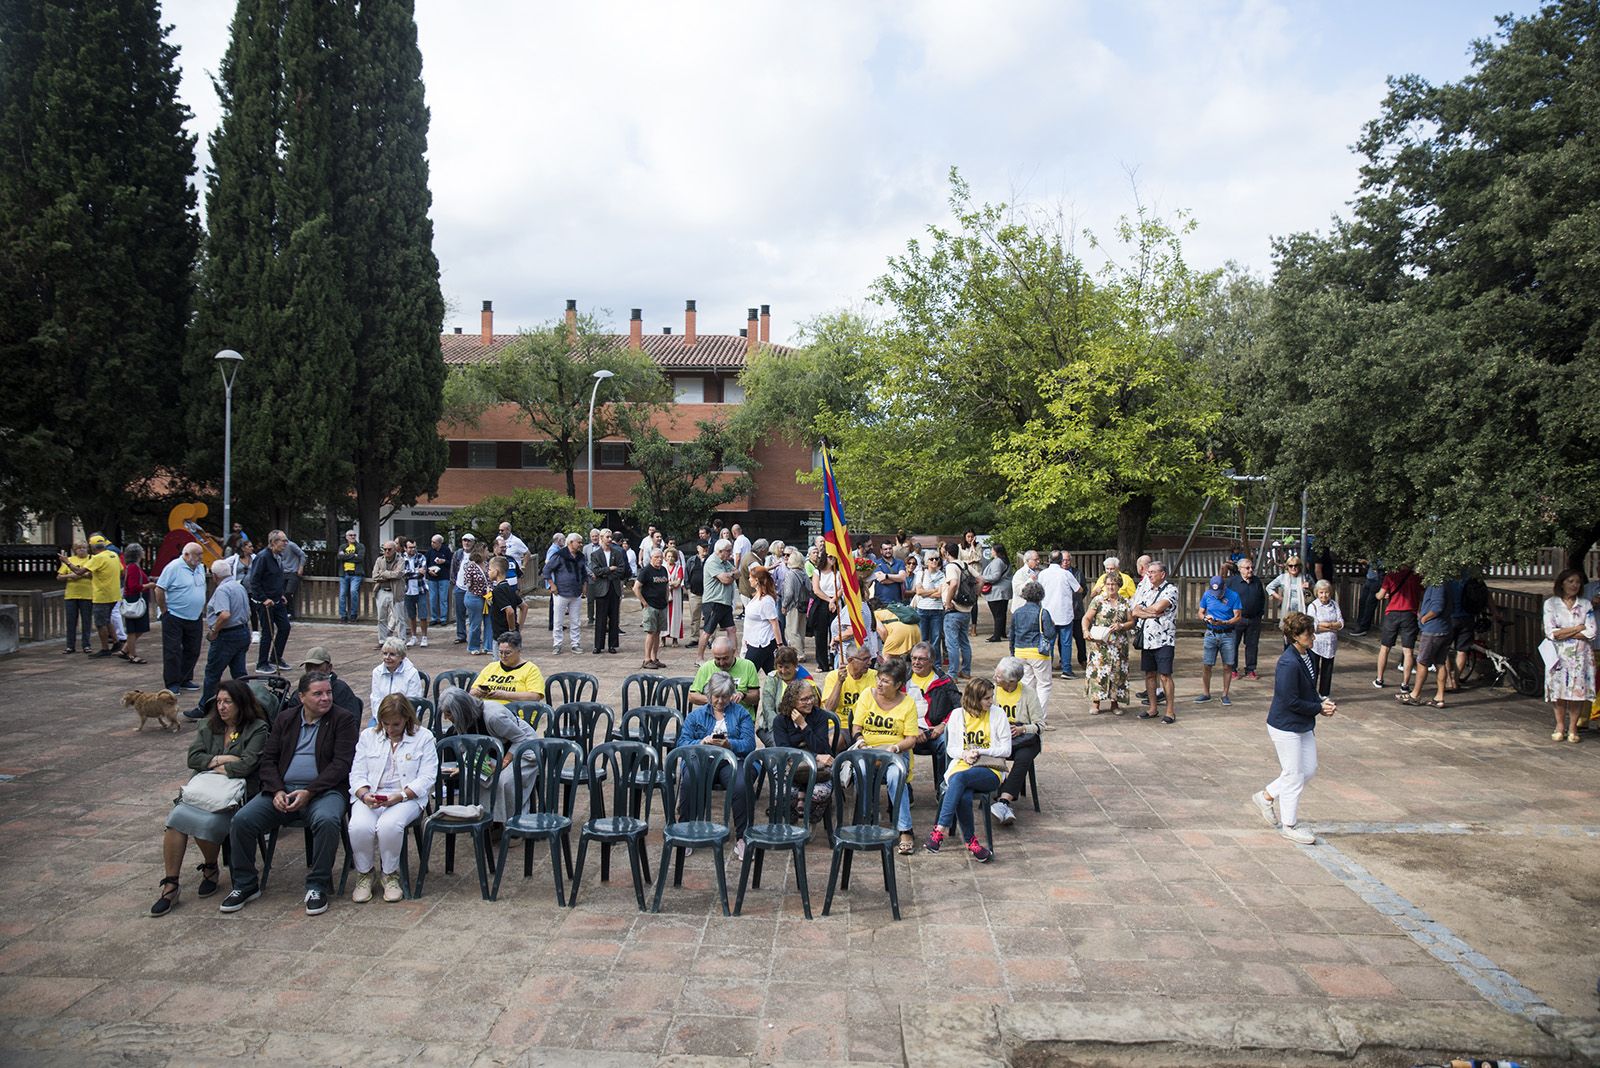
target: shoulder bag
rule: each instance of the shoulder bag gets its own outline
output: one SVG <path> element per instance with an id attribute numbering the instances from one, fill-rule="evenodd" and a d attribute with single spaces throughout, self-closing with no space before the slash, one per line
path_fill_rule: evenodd
<path id="1" fill-rule="evenodd" d="M 147 601 L 143 595 L 131 598 L 125 597 L 122 606 L 122 615 L 125 620 L 142 618 L 146 615 L 148 608 Z"/>
<path id="2" fill-rule="evenodd" d="M 196 808 L 209 812 L 226 812 L 243 804 L 245 789 L 244 779 L 231 778 L 221 771 L 206 771 L 193 776 L 182 788 L 179 800 Z"/>

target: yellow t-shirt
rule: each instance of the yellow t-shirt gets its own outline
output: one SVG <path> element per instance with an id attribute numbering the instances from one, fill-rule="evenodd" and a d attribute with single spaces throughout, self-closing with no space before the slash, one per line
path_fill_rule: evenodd
<path id="1" fill-rule="evenodd" d="M 850 732 L 853 728 L 854 711 L 862 693 L 870 691 L 876 686 L 877 672 L 869 668 L 860 679 L 852 679 L 845 668 L 831 670 L 826 677 L 821 692 L 822 696 L 830 693 L 836 682 L 836 676 L 842 676 L 838 706 L 835 712 L 839 719 L 843 730 Z"/>
<path id="2" fill-rule="evenodd" d="M 931 672 L 924 675 L 912 674 L 909 680 L 912 685 L 914 685 L 926 695 L 929 687 L 936 677 L 936 673 Z"/>
<path id="3" fill-rule="evenodd" d="M 1016 710 L 1022 699 L 1022 686 L 1020 682 L 1014 689 L 1008 690 L 997 686 L 994 695 L 994 704 L 999 706 L 1005 711 L 1008 721 L 1013 724 L 1017 723 L 1016 716 Z"/>
<path id="4" fill-rule="evenodd" d="M 112 604 L 121 597 L 123 568 L 120 560 L 116 554 L 106 549 L 97 553 L 92 553 L 87 562 L 82 565 L 92 571 L 91 584 L 91 598 L 94 604 Z"/>
<path id="5" fill-rule="evenodd" d="M 485 686 L 492 690 L 544 693 L 545 687 L 542 672 L 530 661 L 524 661 L 513 668 L 506 668 L 496 659 L 485 667 L 474 680 L 474 687 Z"/>
<path id="6" fill-rule="evenodd" d="M 952 713 L 947 745 L 949 753 L 958 754 L 974 748 L 981 750 L 994 747 L 994 740 L 991 736 L 989 715 L 979 717 L 967 714 L 965 709 L 959 709 Z M 948 776 L 968 769 L 970 766 L 958 757 L 951 762 Z M 997 779 L 1003 779 L 1003 774 L 997 769 L 984 769 L 993 771 Z M 959 745 L 955 744 L 958 737 Z"/>
<path id="7" fill-rule="evenodd" d="M 919 733 L 916 706 L 910 697 L 902 694 L 897 703 L 886 710 L 879 705 L 875 690 L 864 692 L 855 705 L 855 724 L 859 727 L 865 744 L 873 747 L 886 746 L 915 736 Z M 908 764 L 914 769 L 914 763 L 907 752 Z M 907 782 L 912 777 L 908 771 Z"/>
<path id="8" fill-rule="evenodd" d="M 876 619 L 884 625 L 885 633 L 883 644 L 883 653 L 891 657 L 908 655 L 911 649 L 920 639 L 920 632 L 917 626 L 900 621 L 894 614 L 886 609 L 880 609 L 876 614 Z"/>
<path id="9" fill-rule="evenodd" d="M 92 596 L 92 577 L 70 578 L 65 583 L 65 598 L 75 600 L 90 600 Z M 89 564 L 89 558 L 81 556 L 69 556 L 67 559 L 70 564 L 80 568 L 86 568 Z M 71 575 L 71 569 L 64 565 L 58 569 L 58 575 Z"/>

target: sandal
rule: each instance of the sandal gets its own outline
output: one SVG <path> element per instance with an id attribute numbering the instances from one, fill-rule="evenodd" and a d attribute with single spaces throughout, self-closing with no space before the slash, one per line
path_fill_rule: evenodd
<path id="1" fill-rule="evenodd" d="M 899 844 L 897 848 L 898 855 L 903 856 L 910 856 L 914 854 L 915 850 L 915 837 L 913 832 L 908 831 L 906 832 L 901 832 Z"/>
<path id="2" fill-rule="evenodd" d="M 1161 717 L 1164 724 L 1171 725 L 1177 723 L 1176 718 L 1170 715 Z"/>
<path id="3" fill-rule="evenodd" d="M 202 878 L 197 889 L 197 897 L 202 898 L 208 897 L 216 893 L 219 888 L 218 880 L 219 870 L 218 864 L 202 864 L 197 866 L 197 870 L 201 873 Z"/>
<path id="4" fill-rule="evenodd" d="M 1446 704 L 1443 702 L 1436 699 L 1431 699 L 1426 702 L 1426 706 L 1442 710 L 1446 708 Z"/>
<path id="5" fill-rule="evenodd" d="M 179 895 L 179 879 L 175 877 L 163 877 L 160 882 L 163 889 L 156 902 L 150 907 L 149 914 L 153 916 L 164 916 L 177 904 Z"/>
<path id="6" fill-rule="evenodd" d="M 1138 718 L 1146 720 L 1158 718 L 1157 713 L 1145 711 L 1138 714 Z"/>
<path id="7" fill-rule="evenodd" d="M 144 665 L 148 663 L 147 659 L 137 656 L 126 657 L 129 663 L 137 665 Z"/>
<path id="8" fill-rule="evenodd" d="M 1400 704 L 1408 706 L 1416 706 L 1420 703 L 1409 693 L 1403 691 L 1395 695 L 1395 698 Z"/>

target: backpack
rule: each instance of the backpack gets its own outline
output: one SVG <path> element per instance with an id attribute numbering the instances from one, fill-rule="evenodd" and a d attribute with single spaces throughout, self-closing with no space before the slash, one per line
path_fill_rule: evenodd
<path id="1" fill-rule="evenodd" d="M 895 602 L 882 606 L 888 611 L 901 623 L 916 625 L 919 621 L 919 616 L 915 608 L 905 602 Z"/>
<path id="2" fill-rule="evenodd" d="M 1490 602 L 1489 588 L 1480 577 L 1473 577 L 1466 580 L 1461 587 L 1460 598 L 1461 614 L 1477 617 L 1488 609 Z"/>
<path id="3" fill-rule="evenodd" d="M 964 609 L 969 609 L 976 606 L 978 595 L 978 581 L 969 568 L 962 566 L 960 571 L 957 589 L 952 599 L 952 603 Z"/>

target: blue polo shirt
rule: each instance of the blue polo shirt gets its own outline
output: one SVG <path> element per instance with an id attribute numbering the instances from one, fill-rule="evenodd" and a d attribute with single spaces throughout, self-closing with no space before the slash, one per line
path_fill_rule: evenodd
<path id="1" fill-rule="evenodd" d="M 1418 613 L 1419 619 L 1425 614 L 1431 612 L 1436 613 L 1435 617 L 1420 624 L 1421 633 L 1432 635 L 1447 635 L 1451 633 L 1452 628 L 1446 587 L 1441 583 L 1426 587 L 1423 593 Z"/>
<path id="2" fill-rule="evenodd" d="M 199 621 L 206 605 L 206 569 L 202 564 L 191 568 L 180 556 L 170 562 L 163 570 L 156 584 L 165 592 L 166 612 L 175 618 L 188 621 Z"/>
<path id="3" fill-rule="evenodd" d="M 1232 618 L 1234 614 L 1242 609 L 1242 603 L 1239 595 L 1231 590 L 1224 588 L 1219 595 L 1208 588 L 1201 600 L 1201 612 L 1204 617 L 1214 617 L 1226 620 Z M 1205 621 L 1208 629 L 1225 631 L 1233 628 L 1210 622 L 1209 618 Z"/>
<path id="4" fill-rule="evenodd" d="M 899 603 L 904 600 L 905 563 L 897 560 L 891 555 L 880 560 L 877 570 L 881 571 L 885 577 L 884 581 L 875 584 L 876 595 L 883 604 Z"/>

